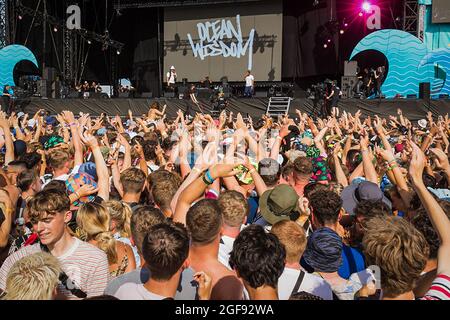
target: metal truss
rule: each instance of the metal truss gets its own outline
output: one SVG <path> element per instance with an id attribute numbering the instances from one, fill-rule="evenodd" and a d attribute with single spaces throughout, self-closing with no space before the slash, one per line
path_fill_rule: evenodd
<path id="1" fill-rule="evenodd" d="M 415 36 L 418 36 L 419 18 L 419 7 L 418 0 L 405 0 L 404 2 L 403 21 L 403 31 L 408 32 Z"/>
<path id="2" fill-rule="evenodd" d="M 123 48 L 124 44 L 120 42 L 114 40 L 110 38 L 109 33 L 101 35 L 91 31 L 82 28 L 80 29 L 71 30 L 71 32 L 78 34 L 87 40 L 92 40 L 104 44 L 105 48 L 109 46 L 119 50 Z M 25 6 L 20 2 L 17 3 L 16 9 L 24 15 L 35 16 L 35 21 L 42 23 L 43 21 L 43 13 L 41 12 Z M 62 28 L 65 28 L 66 22 L 53 16 L 46 14 L 46 22 L 53 25 L 57 25 Z"/>
<path id="3" fill-rule="evenodd" d="M 233 3 L 251 2 L 262 1 L 260 0 L 207 0 L 188 0 L 184 1 L 156 0 L 140 0 L 142 1 L 134 0 L 116 0 L 114 7 L 116 10 L 134 8 L 141 8 L 168 7 L 181 6 L 204 5 L 222 4 Z"/>
<path id="4" fill-rule="evenodd" d="M 7 45 L 9 44 L 9 33 L 8 26 L 9 22 L 8 15 L 8 0 L 0 0 L 0 48 L 2 48 Z"/>

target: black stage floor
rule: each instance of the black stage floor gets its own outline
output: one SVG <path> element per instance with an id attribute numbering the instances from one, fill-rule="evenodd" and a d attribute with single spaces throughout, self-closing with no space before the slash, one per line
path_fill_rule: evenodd
<path id="1" fill-rule="evenodd" d="M 116 115 L 126 116 L 130 108 L 134 115 L 140 115 L 147 112 L 149 107 L 152 102 L 157 101 L 161 104 L 167 104 L 168 117 L 175 117 L 178 109 L 185 111 L 190 103 L 192 111 L 198 111 L 198 108 L 192 104 L 189 100 L 169 99 L 164 98 L 154 99 L 48 99 L 32 98 L 17 101 L 16 111 L 22 110 L 30 114 L 42 108 L 53 114 L 59 113 L 63 110 L 70 110 L 77 114 L 79 111 L 93 115 L 100 115 L 103 111 L 109 115 Z M 401 108 L 404 114 L 411 120 L 418 120 L 426 117 L 426 112 L 431 111 L 435 116 L 450 113 L 450 99 L 433 100 L 401 99 L 362 100 L 356 99 L 342 99 L 339 103 L 339 109 L 354 113 L 360 109 L 364 115 L 378 115 L 384 117 L 397 114 L 397 108 Z M 258 117 L 265 113 L 269 99 L 267 98 L 232 98 L 228 100 L 228 110 L 236 113 L 241 112 L 244 116 L 248 115 L 254 117 Z M 298 109 L 309 114 L 317 114 L 318 110 L 313 113 L 314 109 L 314 104 L 312 100 L 298 98 L 291 101 L 290 114 L 295 115 L 295 109 Z M 203 108 L 205 112 L 209 112 L 212 107 L 210 102 L 205 100 L 200 100 Z"/>

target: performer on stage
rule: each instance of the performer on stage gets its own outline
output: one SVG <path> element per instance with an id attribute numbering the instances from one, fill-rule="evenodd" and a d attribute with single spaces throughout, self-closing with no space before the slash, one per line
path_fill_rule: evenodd
<path id="1" fill-rule="evenodd" d="M 13 109 L 14 97 L 14 92 L 11 86 L 7 85 L 5 85 L 3 90 L 2 101 L 3 99 L 2 104 L 5 111 L 8 115 Z"/>
<path id="2" fill-rule="evenodd" d="M 244 97 L 251 97 L 253 96 L 254 88 L 254 77 L 251 73 L 251 70 L 248 70 L 246 74 L 245 81 L 246 83 L 244 93 Z"/>
<path id="3" fill-rule="evenodd" d="M 381 87 L 384 77 L 384 71 L 385 67 L 383 66 L 379 66 L 381 67 L 378 67 L 374 74 L 375 82 L 375 96 L 376 98 L 377 94 L 380 99 L 382 95 L 381 89 Z"/>
<path id="4" fill-rule="evenodd" d="M 174 91 L 177 78 L 177 76 L 176 71 L 174 66 L 171 66 L 169 72 L 167 72 L 166 77 L 167 88 L 172 90 Z"/>
<path id="5" fill-rule="evenodd" d="M 203 113 L 203 111 L 196 97 L 196 88 L 195 84 L 191 84 L 190 89 L 189 87 L 188 93 L 190 101 L 189 101 L 186 102 L 187 107 L 186 109 L 185 116 L 190 116 L 191 110 L 190 100 L 193 103 L 197 106 L 201 113 Z"/>
<path id="6" fill-rule="evenodd" d="M 366 68 L 364 68 L 364 70 L 358 74 L 358 81 L 356 87 L 356 94 L 361 95 L 363 94 L 365 97 L 369 96 L 369 90 L 370 74 L 368 69 Z"/>
<path id="7" fill-rule="evenodd" d="M 327 91 L 326 91 L 324 103 L 322 107 L 322 117 L 327 117 L 331 115 L 331 112 L 332 108 L 336 107 L 339 100 L 339 95 L 340 91 L 338 87 L 336 85 L 336 81 L 332 81 L 331 83 L 327 84 Z"/>

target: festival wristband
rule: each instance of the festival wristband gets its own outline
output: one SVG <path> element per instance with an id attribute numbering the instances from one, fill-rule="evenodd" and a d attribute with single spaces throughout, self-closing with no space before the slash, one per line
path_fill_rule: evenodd
<path id="1" fill-rule="evenodd" d="M 211 185 L 214 181 L 214 179 L 212 177 L 210 173 L 210 170 L 207 170 L 205 174 L 206 178 L 210 181 Z"/>

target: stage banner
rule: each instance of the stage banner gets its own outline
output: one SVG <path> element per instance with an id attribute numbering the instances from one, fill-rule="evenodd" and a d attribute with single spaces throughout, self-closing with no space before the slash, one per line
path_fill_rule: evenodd
<path id="1" fill-rule="evenodd" d="M 37 60 L 33 53 L 26 47 L 21 45 L 10 45 L 0 49 L 0 87 L 3 92 L 4 85 L 14 86 L 14 68 L 20 61 L 27 60 L 31 62 L 38 68 Z"/>
<path id="2" fill-rule="evenodd" d="M 425 43 L 409 33 L 403 31 L 391 29 L 384 29 L 372 33 L 362 39 L 356 46 L 351 54 L 350 59 L 354 59 L 356 55 L 363 51 L 374 50 L 384 54 L 388 62 L 388 72 L 381 89 L 383 94 L 388 98 L 392 98 L 398 95 L 406 96 L 410 94 L 418 95 L 419 91 L 419 83 L 424 82 L 430 82 L 432 86 L 432 93 L 435 97 L 440 94 L 448 93 L 450 89 L 450 80 L 446 80 L 450 77 L 450 48 L 445 48 L 434 50 L 429 50 Z M 444 73 L 447 76 L 440 76 Z"/>
<path id="3" fill-rule="evenodd" d="M 179 82 L 183 78 L 193 81 L 201 80 L 208 75 L 211 81 L 220 81 L 223 76 L 227 77 L 229 81 L 243 81 L 246 69 L 251 69 L 256 81 L 281 81 L 282 39 L 282 0 L 266 0 L 253 3 L 238 4 L 240 3 L 187 7 L 165 8 L 164 17 L 164 74 L 169 70 L 170 66 L 175 66 Z"/>

